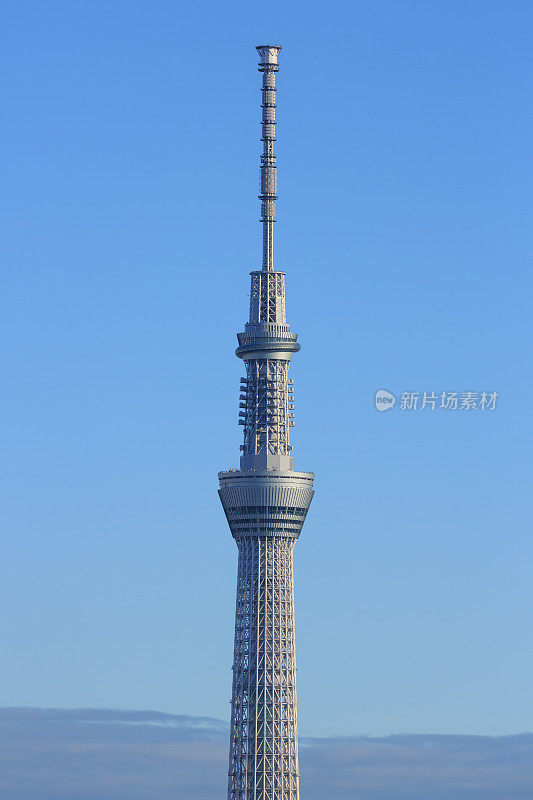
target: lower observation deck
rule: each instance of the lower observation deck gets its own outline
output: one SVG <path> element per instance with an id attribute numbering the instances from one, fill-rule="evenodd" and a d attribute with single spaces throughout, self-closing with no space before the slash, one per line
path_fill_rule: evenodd
<path id="1" fill-rule="evenodd" d="M 315 474 L 306 472 L 263 470 L 229 470 L 219 473 L 220 488 L 219 494 L 232 535 L 236 540 L 245 537 L 269 537 L 298 538 L 314 494 L 312 487 Z"/>

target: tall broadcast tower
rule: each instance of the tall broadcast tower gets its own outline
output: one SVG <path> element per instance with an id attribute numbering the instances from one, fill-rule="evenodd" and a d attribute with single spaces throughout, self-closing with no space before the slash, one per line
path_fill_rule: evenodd
<path id="1" fill-rule="evenodd" d="M 221 502 L 239 551 L 238 565 L 231 718 L 228 800 L 299 800 L 293 571 L 292 550 L 301 530 L 313 496 L 313 473 L 294 471 L 288 430 L 294 425 L 293 381 L 287 377 L 291 356 L 301 348 L 285 317 L 285 273 L 273 267 L 273 224 L 275 220 L 276 181 L 275 132 L 275 77 L 280 46 L 258 45 L 262 83 L 261 219 L 263 228 L 262 269 L 251 271 L 250 314 L 243 333 L 239 333 L 236 355 L 244 361 L 247 376 L 241 379 L 239 422 L 245 428 L 239 469 L 219 473 Z"/>

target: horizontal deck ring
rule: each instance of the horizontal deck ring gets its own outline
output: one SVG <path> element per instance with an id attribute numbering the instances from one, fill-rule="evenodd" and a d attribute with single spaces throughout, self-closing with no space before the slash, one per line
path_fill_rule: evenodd
<path id="1" fill-rule="evenodd" d="M 276 339 L 268 339 L 266 338 L 262 341 L 258 341 L 248 344 L 244 344 L 238 347 L 235 351 L 236 356 L 245 360 L 256 357 L 259 358 L 280 358 L 286 360 L 290 360 L 292 353 L 298 352 L 302 347 L 298 342 Z M 266 353 L 273 353 L 273 356 L 266 355 Z M 259 354 L 254 357 L 255 353 Z"/>

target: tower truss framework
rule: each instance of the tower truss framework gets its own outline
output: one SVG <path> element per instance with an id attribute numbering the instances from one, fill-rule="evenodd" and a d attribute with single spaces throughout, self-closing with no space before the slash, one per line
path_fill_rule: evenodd
<path id="1" fill-rule="evenodd" d="M 236 355 L 244 361 L 246 375 L 241 379 L 238 423 L 244 427 L 240 468 L 219 473 L 219 494 L 231 532 L 238 546 L 238 561 L 228 786 L 228 800 L 299 800 L 293 565 L 293 548 L 299 536 L 313 496 L 313 473 L 294 471 L 289 432 L 294 423 L 293 381 L 288 376 L 291 357 L 301 348 L 285 317 L 285 273 L 273 267 L 273 230 L 277 184 L 277 169 L 274 151 L 276 95 L 275 77 L 280 46 L 258 45 L 262 77 L 262 143 L 260 193 L 263 240 L 262 270 L 251 271 L 250 317 L 238 339 Z"/>

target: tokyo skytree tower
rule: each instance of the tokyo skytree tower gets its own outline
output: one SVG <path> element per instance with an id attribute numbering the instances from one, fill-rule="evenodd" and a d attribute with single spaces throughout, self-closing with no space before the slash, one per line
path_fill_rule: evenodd
<path id="1" fill-rule="evenodd" d="M 294 425 L 293 381 L 287 377 L 291 356 L 301 348 L 285 317 L 285 273 L 273 267 L 273 224 L 275 220 L 276 182 L 276 158 L 274 154 L 276 93 L 275 81 L 280 46 L 258 45 L 262 83 L 261 219 L 263 230 L 262 270 L 252 270 L 249 321 L 238 337 L 236 355 L 244 361 L 246 377 L 241 378 L 239 422 L 245 430 L 239 469 L 219 473 L 221 502 L 238 549 L 238 564 L 230 742 L 228 800 L 299 800 L 293 571 L 292 550 L 301 530 L 313 496 L 313 473 L 294 471 L 288 430 Z"/>

